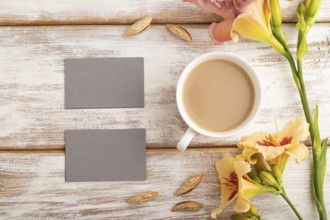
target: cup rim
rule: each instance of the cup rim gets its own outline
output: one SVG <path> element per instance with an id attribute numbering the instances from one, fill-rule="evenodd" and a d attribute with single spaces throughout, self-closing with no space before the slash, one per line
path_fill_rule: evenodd
<path id="1" fill-rule="evenodd" d="M 262 92 L 261 83 L 259 78 L 256 72 L 252 66 L 244 59 L 234 54 L 225 52 L 212 52 L 200 56 L 196 58 L 187 65 L 181 74 L 177 85 L 176 94 L 176 98 L 177 104 L 180 114 L 187 125 L 191 128 L 196 132 L 210 137 L 228 137 L 233 135 L 239 132 L 245 128 L 254 120 L 258 113 L 259 113 L 262 101 Z M 202 63 L 210 60 L 214 60 L 219 59 L 229 61 L 234 63 L 238 65 L 245 70 L 251 80 L 255 93 L 254 105 L 248 117 L 239 125 L 227 131 L 222 131 L 218 132 L 210 131 L 200 127 L 194 122 L 190 119 L 184 108 L 182 94 L 184 83 L 193 68 Z"/>

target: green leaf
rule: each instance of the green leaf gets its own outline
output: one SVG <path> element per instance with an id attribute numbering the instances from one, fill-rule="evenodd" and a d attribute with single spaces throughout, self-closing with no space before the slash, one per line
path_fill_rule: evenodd
<path id="1" fill-rule="evenodd" d="M 314 184 L 315 179 L 313 179 L 312 184 L 312 189 L 313 193 L 317 208 L 320 209 L 322 206 L 320 201 L 319 200 L 315 190 L 315 182 Z"/>
<path id="2" fill-rule="evenodd" d="M 313 171 L 314 169 L 313 178 L 313 192 L 319 213 L 324 211 L 323 205 L 324 203 L 323 198 L 323 194 L 324 180 L 326 168 L 326 162 L 327 144 L 328 140 L 327 138 L 325 139 L 321 142 L 320 134 L 318 124 L 318 106 L 316 106 L 314 117 L 314 133 L 315 135 L 313 145 L 313 167 L 314 165 Z"/>
<path id="3" fill-rule="evenodd" d="M 319 163 L 320 173 L 320 181 L 322 192 L 323 195 L 323 188 L 325 175 L 326 169 L 327 160 L 326 162 L 327 152 L 328 145 L 327 147 L 328 139 L 329 138 L 325 138 L 322 142 L 321 146 L 322 146 L 321 154 Z"/>

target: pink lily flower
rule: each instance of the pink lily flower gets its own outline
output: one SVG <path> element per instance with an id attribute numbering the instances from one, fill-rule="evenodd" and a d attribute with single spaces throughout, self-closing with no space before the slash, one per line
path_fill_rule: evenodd
<path id="1" fill-rule="evenodd" d="M 219 23 L 213 22 L 209 28 L 209 34 L 214 43 L 218 44 L 222 44 L 223 42 L 232 40 L 237 41 L 237 35 L 233 31 L 233 26 L 236 19 L 240 14 L 244 13 L 244 9 L 255 0 L 184 0 L 184 2 L 189 2 L 197 6 L 206 11 L 217 14 L 225 19 Z"/>
<path id="2" fill-rule="evenodd" d="M 209 34 L 212 40 L 218 45 L 230 40 L 237 41 L 238 39 L 237 34 L 247 39 L 268 43 L 270 45 L 281 54 L 286 55 L 284 48 L 277 39 L 273 35 L 270 23 L 271 13 L 271 9 L 268 0 L 183 0 L 189 2 L 207 11 L 215 13 L 223 17 L 225 19 L 219 23 L 212 23 L 209 29 Z"/>

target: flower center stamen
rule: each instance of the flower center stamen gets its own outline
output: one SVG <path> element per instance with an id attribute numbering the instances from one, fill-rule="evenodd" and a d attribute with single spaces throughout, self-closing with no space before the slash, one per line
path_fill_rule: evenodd
<path id="1" fill-rule="evenodd" d="M 278 146 L 280 144 L 278 144 L 276 139 L 271 135 L 267 135 L 269 136 L 266 136 L 264 140 L 260 141 L 257 141 L 257 144 L 261 146 L 272 147 Z"/>

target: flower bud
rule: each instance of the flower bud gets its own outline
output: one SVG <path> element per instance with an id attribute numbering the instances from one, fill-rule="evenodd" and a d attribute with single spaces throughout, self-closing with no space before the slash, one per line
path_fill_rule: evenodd
<path id="1" fill-rule="evenodd" d="M 307 35 L 308 32 L 312 25 L 315 23 L 316 17 L 320 8 L 321 2 L 321 0 L 311 0 L 305 4 L 305 18 L 306 26 L 305 33 L 303 34 Z"/>
<path id="2" fill-rule="evenodd" d="M 232 216 L 231 214 L 231 219 L 234 220 L 252 220 L 254 219 L 245 214 L 233 214 Z"/>
<path id="3" fill-rule="evenodd" d="M 297 17 L 298 21 L 296 26 L 297 28 L 300 32 L 304 32 L 306 28 L 305 15 L 304 16 L 305 11 L 305 7 L 303 3 L 302 2 L 298 5 L 297 10 Z"/>
<path id="4" fill-rule="evenodd" d="M 297 9 L 297 13 L 300 15 L 304 15 L 305 13 L 305 11 L 306 5 L 302 2 L 298 4 Z"/>
<path id="5" fill-rule="evenodd" d="M 304 3 L 305 8 L 308 8 L 310 4 L 311 0 L 305 0 Z"/>
<path id="6" fill-rule="evenodd" d="M 278 28 L 280 28 L 282 25 L 282 15 L 280 6 L 279 1 L 280 0 L 270 0 L 269 3 L 270 3 L 272 18 L 272 24 L 275 29 Z"/>
<path id="7" fill-rule="evenodd" d="M 253 172 L 249 172 L 251 173 L 248 173 L 248 176 L 255 182 L 259 184 L 261 183 L 261 181 L 257 174 Z"/>
<path id="8" fill-rule="evenodd" d="M 260 215 L 256 208 L 252 205 L 250 205 L 250 211 L 249 209 L 248 214 L 253 216 L 260 217 Z"/>
<path id="9" fill-rule="evenodd" d="M 310 2 L 306 4 L 307 8 L 306 6 L 306 17 L 316 17 L 317 12 L 318 13 L 321 3 L 321 1 L 319 0 L 311 0 Z"/>
<path id="10" fill-rule="evenodd" d="M 278 187 L 279 184 L 278 183 L 272 174 L 268 172 L 264 171 L 261 171 L 259 175 L 261 179 L 264 184 L 269 186 Z"/>
<path id="11" fill-rule="evenodd" d="M 275 177 L 275 178 L 280 179 L 282 178 L 282 172 L 277 164 L 272 164 L 271 167 L 271 169 Z"/>

